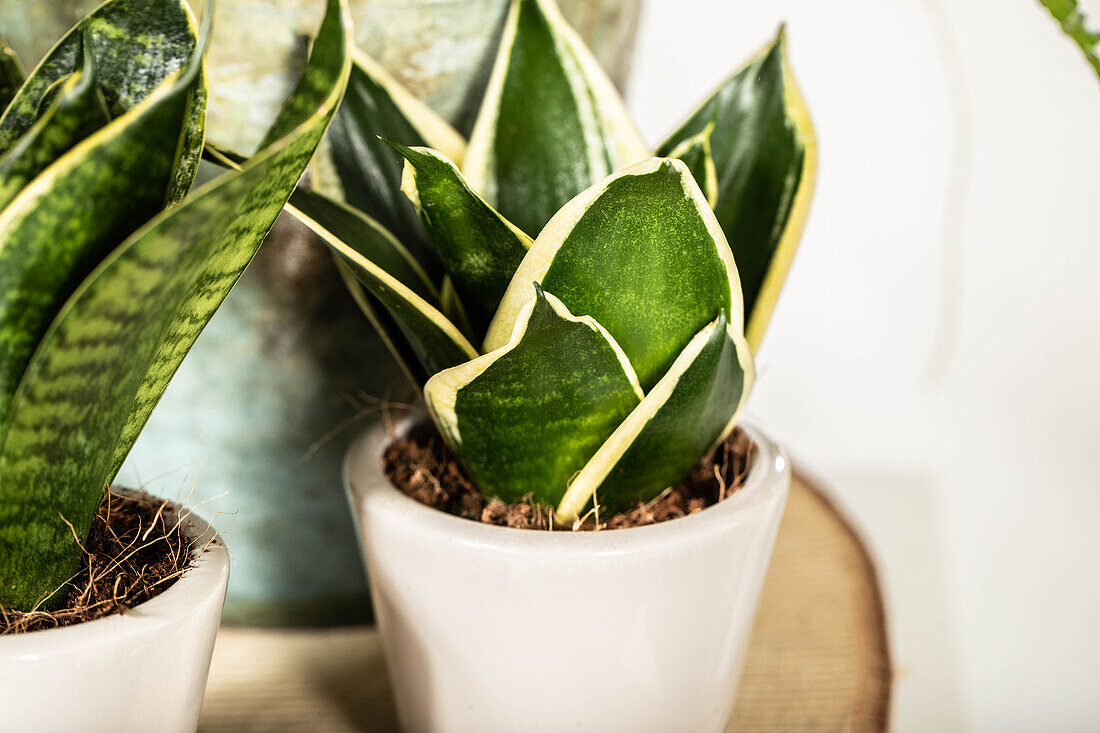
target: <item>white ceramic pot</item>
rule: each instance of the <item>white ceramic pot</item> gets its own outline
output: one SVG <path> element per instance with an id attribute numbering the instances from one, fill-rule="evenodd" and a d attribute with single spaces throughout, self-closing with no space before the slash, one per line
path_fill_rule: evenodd
<path id="1" fill-rule="evenodd" d="M 744 487 L 730 499 L 692 516 L 656 525 L 594 533 L 544 532 L 497 527 L 466 520 L 424 506 L 395 489 L 384 476 L 380 458 L 391 437 L 380 426 L 366 433 L 351 449 L 346 470 L 348 487 L 360 530 L 376 612 L 402 727 L 409 733 L 428 731 L 478 732 L 569 731 L 627 732 L 722 731 L 729 721 L 750 629 L 790 485 L 786 454 L 756 429 L 746 428 L 760 449 Z"/>
<path id="2" fill-rule="evenodd" d="M 229 575 L 228 552 L 206 521 L 193 516 L 183 521 L 183 531 L 207 548 L 167 591 L 125 613 L 63 628 L 0 637 L 0 730 L 24 733 L 79 731 L 113 733 L 195 732 Z"/>

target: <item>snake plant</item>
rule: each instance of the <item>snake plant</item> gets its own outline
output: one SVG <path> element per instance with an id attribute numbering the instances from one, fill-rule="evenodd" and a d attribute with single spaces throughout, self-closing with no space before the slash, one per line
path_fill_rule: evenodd
<path id="1" fill-rule="evenodd" d="M 621 508 L 652 497 L 687 474 L 696 462 L 731 431 L 753 381 L 753 360 L 795 251 L 808 208 L 817 160 L 811 124 L 786 60 L 784 31 L 720 85 L 654 152 L 641 141 L 612 83 L 551 0 L 512 0 L 483 101 L 468 142 L 365 55 L 354 54 L 347 93 L 313 165 L 316 191 L 298 190 L 289 209 L 329 244 L 353 294 L 413 382 L 420 386 L 435 423 L 482 493 L 512 501 L 527 496 L 556 507 L 559 520 L 568 521 L 583 513 L 595 494 L 604 507 Z"/>
<path id="2" fill-rule="evenodd" d="M 341 98 L 350 71 L 345 8 L 341 0 L 330 0 L 302 77 L 257 154 L 246 165 L 191 191 L 203 148 L 206 90 L 203 62 L 214 13 L 208 2 L 201 30 L 184 0 L 107 0 L 64 37 L 13 93 L 0 121 L 0 606 L 24 609 L 56 603 L 76 567 L 95 510 L 183 357 L 253 256 L 304 171 Z M 22 69 L 6 51 L 0 89 Z"/>

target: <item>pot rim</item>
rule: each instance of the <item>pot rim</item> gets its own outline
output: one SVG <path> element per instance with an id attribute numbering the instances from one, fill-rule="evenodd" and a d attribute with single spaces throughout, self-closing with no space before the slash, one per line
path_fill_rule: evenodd
<path id="1" fill-rule="evenodd" d="M 353 514 L 362 526 L 359 509 L 369 507 L 370 512 L 402 524 L 411 530 L 433 535 L 448 534 L 455 542 L 505 552 L 578 553 L 617 554 L 637 549 L 698 540 L 712 533 L 727 531 L 734 525 L 751 522 L 776 501 L 784 501 L 789 484 L 790 462 L 786 451 L 755 426 L 739 420 L 739 426 L 747 432 L 756 445 L 757 452 L 744 485 L 732 496 L 695 514 L 651 525 L 593 532 L 547 531 L 513 528 L 486 524 L 456 516 L 420 503 L 394 487 L 384 473 L 381 456 L 392 439 L 384 424 L 373 426 L 353 442 L 345 459 L 344 484 L 353 505 Z M 427 418 L 407 417 L 396 424 L 393 439 L 404 437 L 413 429 L 428 422 Z"/>
<path id="2" fill-rule="evenodd" d="M 180 516 L 181 530 L 202 550 L 193 555 L 191 564 L 168 590 L 124 612 L 64 627 L 0 636 L 0 664 L 7 662 L 30 661 L 37 658 L 72 653 L 81 646 L 96 647 L 112 636 L 119 640 L 135 634 L 146 634 L 168 626 L 191 614 L 195 608 L 203 605 L 213 597 L 224 593 L 228 579 L 230 562 L 228 550 L 211 523 L 184 506 L 171 502 L 169 507 Z"/>

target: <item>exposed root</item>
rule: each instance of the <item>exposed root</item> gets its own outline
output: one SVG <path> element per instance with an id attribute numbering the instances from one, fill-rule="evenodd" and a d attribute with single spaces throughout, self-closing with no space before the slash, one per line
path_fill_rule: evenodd
<path id="1" fill-rule="evenodd" d="M 181 524 L 190 514 L 176 512 L 168 501 L 154 498 L 143 492 L 120 493 L 109 490 L 95 517 L 86 543 L 81 543 L 74 527 L 65 519 L 84 554 L 78 572 L 68 583 L 68 592 L 60 608 L 51 611 L 41 610 L 41 603 L 29 611 L 17 611 L 0 607 L 0 635 L 35 631 L 71 625 L 125 612 L 163 592 L 183 574 L 195 556 L 205 550 L 183 535 Z"/>
<path id="2" fill-rule="evenodd" d="M 309 461 L 323 447 L 349 429 L 372 415 L 381 414 L 392 434 L 394 423 L 391 416 L 394 411 L 408 413 L 417 408 L 411 402 L 392 401 L 388 395 L 380 398 L 361 392 L 356 396 L 344 393 L 343 398 L 356 412 L 338 423 L 333 428 L 316 440 L 298 460 L 296 464 L 301 465 Z"/>

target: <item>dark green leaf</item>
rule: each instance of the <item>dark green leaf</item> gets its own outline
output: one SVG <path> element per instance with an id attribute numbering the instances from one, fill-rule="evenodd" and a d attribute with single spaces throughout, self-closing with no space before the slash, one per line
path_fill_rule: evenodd
<path id="1" fill-rule="evenodd" d="M 358 210 L 305 188 L 298 188 L 291 197 L 290 202 L 295 209 L 332 232 L 339 232 L 341 240 L 365 258 L 370 260 L 431 304 L 439 305 L 440 296 L 417 262 L 398 240 L 377 222 Z"/>
<path id="2" fill-rule="evenodd" d="M 25 79 L 25 72 L 15 52 L 4 39 L 0 37 L 0 110 L 4 109 L 12 100 Z"/>
<path id="3" fill-rule="evenodd" d="M 349 221 L 344 215 L 315 219 L 290 204 L 288 211 L 317 234 L 363 286 L 389 313 L 412 353 L 419 368 L 413 373 L 432 374 L 475 357 L 477 353 L 457 327 L 436 308 L 398 278 L 348 244 L 346 240 L 356 240 L 360 235 L 355 224 L 350 231 L 342 231 Z M 318 207 L 312 213 L 319 215 L 326 214 L 326 208 Z M 398 347 L 395 354 L 401 359 L 404 355 Z M 383 336 L 389 336 L 388 332 L 382 330 Z"/>
<path id="4" fill-rule="evenodd" d="M 550 0 L 513 0 L 495 64 L 462 169 L 471 186 L 502 214 L 528 234 L 535 236 L 562 205 L 586 188 L 613 172 L 650 155 L 627 115 L 615 87 Z"/>
<path id="5" fill-rule="evenodd" d="M 710 139 L 713 127 L 709 126 L 705 130 L 696 135 L 686 139 L 669 153 L 669 157 L 676 158 L 684 162 L 701 189 L 708 203 L 712 208 L 716 205 L 718 192 L 717 173 L 711 150 Z"/>
<path id="6" fill-rule="evenodd" d="M 642 394 L 628 361 L 609 334 L 590 317 L 575 318 L 561 302 L 536 288 L 519 319 L 519 325 L 505 347 L 433 376 L 424 388 L 425 400 L 441 432 L 463 462 L 482 494 L 513 502 L 529 494 L 539 502 L 556 505 L 565 492 L 568 481 L 585 464 L 614 429 L 639 404 Z"/>
<path id="7" fill-rule="evenodd" d="M 794 255 L 807 214 L 816 170 L 816 145 L 810 120 L 785 58 L 783 31 L 774 42 L 728 79 L 658 150 L 658 155 L 668 155 L 692 138 L 712 126 L 710 143 L 717 174 L 717 196 L 715 212 L 729 242 L 741 276 L 747 337 L 752 348 L 758 348 Z"/>
<path id="8" fill-rule="evenodd" d="M 328 196 L 340 199 L 366 213 L 395 235 L 409 250 L 434 279 L 439 275 L 439 264 L 412 206 L 400 193 L 402 162 L 401 157 L 380 140 L 379 136 L 410 145 L 427 146 L 444 151 L 450 158 L 460 160 L 464 152 L 465 142 L 448 124 L 416 99 L 367 56 L 357 54 L 347 94 L 335 118 L 314 168 L 315 186 Z"/>
<path id="9" fill-rule="evenodd" d="M 684 478 L 698 461 L 729 433 L 750 389 L 754 374 L 751 352 L 742 334 L 730 327 L 723 312 L 691 340 L 666 374 L 600 448 L 575 478 L 558 509 L 558 518 L 567 523 L 583 513 L 594 492 L 599 504 L 612 512 L 628 510 L 638 503 L 652 500 L 663 490 Z"/>
<path id="10" fill-rule="evenodd" d="M 109 0 L 94 11 L 60 40 L 30 75 L 0 120 L 0 153 L 4 152 L 31 127 L 40 111 L 40 98 L 55 81 L 80 69 L 83 34 L 87 32 L 97 64 L 98 80 L 114 117 L 134 108 L 171 76 L 182 69 L 193 56 L 196 41 L 195 20 L 184 0 Z M 202 145 L 206 100 L 205 80 L 200 79 L 190 100 L 177 171 L 168 199 L 172 203 L 187 194 L 196 172 Z"/>
<path id="11" fill-rule="evenodd" d="M 469 187 L 453 163 L 437 151 L 421 147 L 413 148 L 392 144 L 407 160 L 402 189 L 417 208 L 429 237 L 463 304 L 471 316 L 477 338 L 483 336 L 516 269 L 531 245 L 531 239 L 500 215 Z"/>
<path id="12" fill-rule="evenodd" d="M 387 309 L 364 288 L 350 266 L 346 264 L 342 258 L 334 252 L 333 259 L 346 286 L 359 307 L 411 384 L 418 389 L 422 388 L 429 376 L 424 370 L 416 353 L 409 343 L 399 325 Z"/>
<path id="13" fill-rule="evenodd" d="M 473 338 L 473 328 L 466 310 L 456 291 L 452 278 L 448 275 L 443 278 L 440 288 L 440 310 L 447 318 L 457 325 L 467 338 Z"/>
<path id="14" fill-rule="evenodd" d="M 529 298 L 529 283 L 538 281 L 547 292 L 558 296 L 571 312 L 590 315 L 608 330 L 629 358 L 645 390 L 657 382 L 691 338 L 722 310 L 732 314 L 729 321 L 739 330 L 742 324 L 737 270 L 718 223 L 686 166 L 678 160 L 654 158 L 627 168 L 586 191 L 564 207 L 539 235 L 514 277 L 486 338 L 485 351 L 500 347 L 508 337 L 521 307 Z"/>
<path id="15" fill-rule="evenodd" d="M 416 261 L 392 234 L 364 213 L 313 191 L 299 187 L 291 197 L 288 212 L 312 228 L 323 227 L 329 237 L 376 265 L 409 289 L 429 306 L 438 306 L 449 319 L 442 293 L 438 293 Z M 333 257 L 344 281 L 356 302 L 406 375 L 415 386 L 421 387 L 428 377 L 403 332 L 387 309 L 360 284 L 352 267 L 345 263 L 341 255 L 333 250 Z M 209 141 L 204 155 L 213 162 L 231 169 L 237 168 L 248 158 Z"/>
<path id="16" fill-rule="evenodd" d="M 110 118 L 96 80 L 94 60 L 91 54 L 87 54 L 81 71 L 66 77 L 59 95 L 48 110 L 35 123 L 7 152 L 0 156 L 0 211 L 4 208 L 29 182 L 75 144 L 108 123 Z"/>

